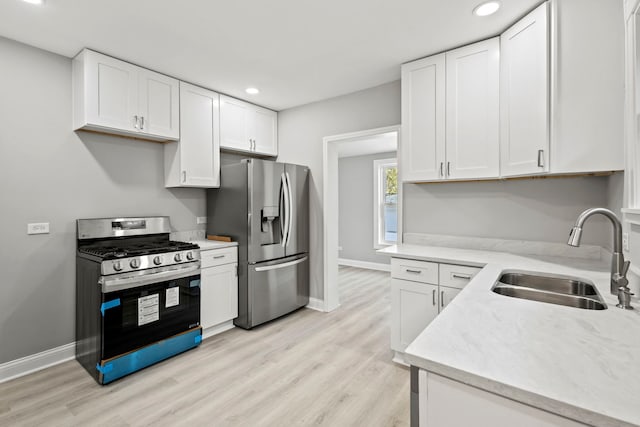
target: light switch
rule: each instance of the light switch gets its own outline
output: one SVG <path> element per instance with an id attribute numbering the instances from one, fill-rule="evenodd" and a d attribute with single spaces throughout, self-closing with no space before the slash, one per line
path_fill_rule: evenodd
<path id="1" fill-rule="evenodd" d="M 29 223 L 28 226 L 27 230 L 27 234 L 31 235 L 36 234 L 48 234 L 49 232 L 49 223 L 47 222 L 45 223 Z"/>

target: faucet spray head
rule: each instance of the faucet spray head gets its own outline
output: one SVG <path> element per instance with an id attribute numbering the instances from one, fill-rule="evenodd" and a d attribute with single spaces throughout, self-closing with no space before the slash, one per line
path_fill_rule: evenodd
<path id="1" fill-rule="evenodd" d="M 577 226 L 573 226 L 571 230 L 567 244 L 571 246 L 578 247 L 580 244 L 581 236 L 582 232 L 582 228 Z"/>

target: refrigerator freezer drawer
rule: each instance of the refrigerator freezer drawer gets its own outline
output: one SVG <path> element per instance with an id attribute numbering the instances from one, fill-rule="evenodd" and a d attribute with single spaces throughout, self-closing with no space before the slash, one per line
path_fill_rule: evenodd
<path id="1" fill-rule="evenodd" d="M 249 265 L 249 295 L 250 301 L 249 316 L 250 328 L 284 315 L 308 304 L 309 300 L 309 261 L 306 253 L 279 260 Z"/>

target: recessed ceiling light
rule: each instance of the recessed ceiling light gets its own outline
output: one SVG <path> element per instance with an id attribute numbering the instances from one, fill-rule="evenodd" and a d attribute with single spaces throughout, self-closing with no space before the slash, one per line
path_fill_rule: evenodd
<path id="1" fill-rule="evenodd" d="M 250 87 L 245 90 L 246 92 L 247 93 L 253 95 L 259 94 L 260 91 L 256 88 L 254 87 Z"/>
<path id="2" fill-rule="evenodd" d="M 23 0 L 24 2 L 36 5 L 40 5 L 44 4 L 44 0 Z"/>
<path id="3" fill-rule="evenodd" d="M 501 5 L 499 1 L 490 1 L 481 4 L 474 8 L 473 13 L 477 16 L 486 16 L 490 15 L 494 13 L 499 9 Z"/>

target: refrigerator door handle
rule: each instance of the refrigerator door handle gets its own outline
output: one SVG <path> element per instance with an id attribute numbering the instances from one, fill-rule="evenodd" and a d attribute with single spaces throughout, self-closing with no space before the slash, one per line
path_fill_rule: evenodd
<path id="1" fill-rule="evenodd" d="M 261 267 L 256 267 L 254 271 L 259 272 L 273 270 L 284 268 L 296 265 L 304 262 L 308 260 L 308 256 L 303 256 L 305 257 L 301 258 L 288 262 L 284 263 Z"/>
<path id="2" fill-rule="evenodd" d="M 289 204 L 288 202 L 287 223 L 288 221 L 287 229 L 287 233 L 286 246 L 288 246 L 290 241 L 291 235 L 293 218 L 294 214 L 293 209 L 293 200 L 291 188 L 291 180 L 288 172 L 285 172 L 286 180 L 286 185 L 288 196 Z"/>
<path id="3" fill-rule="evenodd" d="M 281 224 L 283 224 L 283 237 L 281 242 L 282 248 L 286 247 L 289 231 L 289 226 L 290 196 L 290 192 L 288 191 L 287 178 L 284 171 L 281 176 L 281 181 L 283 186 L 284 202 L 284 218 L 281 218 Z"/>
<path id="4" fill-rule="evenodd" d="M 284 203 L 285 183 L 283 178 L 281 175 L 281 179 L 279 195 L 279 207 L 278 207 L 280 223 L 281 224 L 280 229 L 281 244 L 284 248 L 285 244 L 285 238 L 284 215 Z"/>

